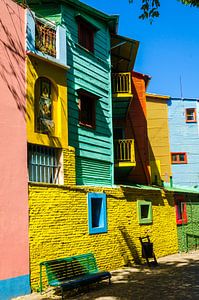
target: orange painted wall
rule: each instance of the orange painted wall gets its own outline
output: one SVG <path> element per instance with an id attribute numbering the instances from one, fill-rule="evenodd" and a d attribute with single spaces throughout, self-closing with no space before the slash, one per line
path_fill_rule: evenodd
<path id="1" fill-rule="evenodd" d="M 149 161 L 148 136 L 147 130 L 146 109 L 146 76 L 136 72 L 132 72 L 132 88 L 133 98 L 130 105 L 126 125 L 126 134 L 127 138 L 134 138 L 135 142 L 136 167 L 130 172 L 128 177 L 128 181 L 135 183 L 147 184 L 150 182 Z"/>

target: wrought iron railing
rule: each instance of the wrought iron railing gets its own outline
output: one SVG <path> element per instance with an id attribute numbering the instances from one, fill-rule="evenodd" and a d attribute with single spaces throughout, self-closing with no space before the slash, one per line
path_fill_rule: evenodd
<path id="1" fill-rule="evenodd" d="M 129 72 L 125 73 L 112 73 L 112 90 L 113 94 L 118 93 L 131 93 L 131 73 Z"/>
<path id="2" fill-rule="evenodd" d="M 115 140 L 114 143 L 114 153 L 115 161 L 120 162 L 135 162 L 134 142 L 134 140 L 132 139 L 121 139 L 119 140 Z"/>
<path id="3" fill-rule="evenodd" d="M 36 23 L 36 28 L 35 45 L 36 49 L 42 52 L 51 56 L 56 57 L 56 30 L 49 26 L 37 20 Z"/>

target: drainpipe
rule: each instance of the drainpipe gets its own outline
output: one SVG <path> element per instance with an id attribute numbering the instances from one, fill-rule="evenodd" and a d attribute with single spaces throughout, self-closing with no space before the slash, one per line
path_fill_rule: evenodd
<path id="1" fill-rule="evenodd" d="M 173 179 L 171 175 L 170 177 L 170 186 L 172 189 L 173 185 Z"/>

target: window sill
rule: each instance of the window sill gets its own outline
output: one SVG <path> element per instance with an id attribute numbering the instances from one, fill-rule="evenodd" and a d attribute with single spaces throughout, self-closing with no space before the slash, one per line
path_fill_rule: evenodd
<path id="1" fill-rule="evenodd" d="M 180 165 L 178 164 L 187 164 L 187 162 L 172 162 L 172 166 L 174 164 Z"/>
<path id="2" fill-rule="evenodd" d="M 81 122 L 79 122 L 79 126 L 82 127 L 89 129 L 95 130 L 96 128 L 96 126 L 92 126 Z"/>

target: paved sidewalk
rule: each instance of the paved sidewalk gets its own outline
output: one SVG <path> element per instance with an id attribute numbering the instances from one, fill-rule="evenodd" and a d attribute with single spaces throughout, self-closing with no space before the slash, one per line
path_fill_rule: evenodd
<path id="1" fill-rule="evenodd" d="M 65 293 L 65 299 L 72 300 L 153 300 L 168 300 L 172 299 L 179 300 L 190 299 L 199 300 L 199 251 L 194 251 L 194 252 L 183 254 L 177 254 L 168 256 L 158 259 L 159 266 L 150 269 L 146 266 L 142 266 L 113 271 L 112 274 L 112 284 L 110 285 L 104 282 L 91 287 L 89 293 L 87 290 L 79 292 L 74 291 Z M 59 291 L 50 290 L 42 295 L 36 293 L 26 296 L 14 298 L 20 300 L 50 300 L 61 299 Z"/>

